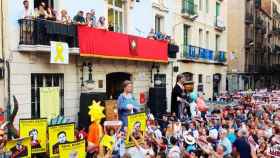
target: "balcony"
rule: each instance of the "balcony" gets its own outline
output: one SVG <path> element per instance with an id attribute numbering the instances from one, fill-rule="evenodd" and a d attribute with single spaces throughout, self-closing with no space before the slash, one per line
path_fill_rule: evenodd
<path id="1" fill-rule="evenodd" d="M 280 53 L 280 46 L 276 44 L 273 46 L 273 51 L 272 52 L 276 54 L 276 53 Z"/>
<path id="2" fill-rule="evenodd" d="M 225 52 L 219 54 L 221 55 L 219 56 L 214 59 L 214 51 L 207 49 L 190 45 L 186 46 L 187 45 L 182 45 L 181 48 L 181 60 L 184 61 L 196 62 L 205 63 L 222 64 L 224 64 L 226 61 Z"/>
<path id="3" fill-rule="evenodd" d="M 224 31 L 226 29 L 225 26 L 224 22 L 221 18 L 217 17 L 215 19 L 215 24 L 214 22 L 215 28 L 216 30 L 220 31 Z"/>
<path id="4" fill-rule="evenodd" d="M 245 20 L 246 24 L 253 24 L 253 19 L 254 21 L 253 14 L 252 13 L 246 12 L 246 15 Z"/>
<path id="5" fill-rule="evenodd" d="M 264 31 L 265 29 L 266 31 L 265 24 L 264 20 L 263 20 L 259 17 L 257 17 L 256 20 L 256 29 L 259 29 Z"/>
<path id="6" fill-rule="evenodd" d="M 226 63 L 227 61 L 226 52 L 224 51 L 217 51 L 215 57 L 215 61 L 219 62 L 220 63 Z"/>
<path id="7" fill-rule="evenodd" d="M 273 27 L 272 32 L 272 34 L 276 35 L 280 35 L 280 28 L 278 27 Z"/>
<path id="8" fill-rule="evenodd" d="M 26 52 L 24 51 L 39 52 L 49 52 L 50 50 L 50 41 L 55 41 L 64 42 L 68 43 L 70 50 L 69 48 L 70 53 L 75 54 L 79 54 L 78 42 L 77 35 L 77 26 L 72 24 L 67 25 L 51 21 L 43 20 L 35 19 L 37 20 L 31 19 L 21 19 L 19 20 L 20 30 L 19 51 Z"/>
<path id="9" fill-rule="evenodd" d="M 183 17 L 186 18 L 193 20 L 195 20 L 198 16 L 197 11 L 197 7 L 198 9 L 197 5 L 195 5 L 193 1 L 187 0 L 183 0 L 182 3 L 182 8 L 181 12 Z"/>

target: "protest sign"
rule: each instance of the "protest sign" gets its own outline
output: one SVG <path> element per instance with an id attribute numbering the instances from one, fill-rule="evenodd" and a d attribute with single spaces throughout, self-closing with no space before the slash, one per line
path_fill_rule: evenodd
<path id="1" fill-rule="evenodd" d="M 31 143 L 30 141 L 32 152 L 33 153 L 43 153 L 47 151 L 47 127 L 48 125 L 46 117 L 41 119 L 22 119 L 19 121 L 20 133 L 20 137 L 31 137 Z"/>
<path id="2" fill-rule="evenodd" d="M 276 158 L 280 158 L 280 145 L 279 144 L 274 146 L 273 146 L 268 149 L 268 155 L 269 155 Z"/>
<path id="3" fill-rule="evenodd" d="M 111 152 L 113 149 L 113 147 L 115 143 L 115 141 L 113 137 L 108 135 L 104 135 L 101 141 L 101 145 L 104 147 L 107 147 Z"/>
<path id="4" fill-rule="evenodd" d="M 5 147 L 5 152 L 7 153 L 11 153 L 11 157 L 19 158 L 17 157 L 24 158 L 31 158 L 31 144 L 30 146 L 31 137 L 27 137 L 25 138 L 17 139 L 8 141 Z"/>
<path id="5" fill-rule="evenodd" d="M 73 123 L 68 123 L 70 124 L 65 124 L 50 126 L 48 127 L 49 139 L 49 148 L 50 156 L 51 158 L 58 157 L 59 157 L 59 146 L 60 144 L 64 144 L 69 143 L 75 141 L 75 136 L 74 132 L 75 128 L 75 124 Z"/>
<path id="6" fill-rule="evenodd" d="M 128 122 L 127 135 L 125 143 L 127 148 L 134 146 L 136 146 L 135 145 L 132 139 L 132 135 L 136 140 L 140 141 L 140 140 L 144 135 L 144 134 L 146 127 L 146 119 L 147 117 L 145 113 L 136 113 L 138 114 L 133 114 L 128 116 Z"/>
<path id="7" fill-rule="evenodd" d="M 86 153 L 85 140 L 83 140 L 81 141 L 68 143 L 64 144 L 60 144 L 59 147 L 59 152 L 60 150 L 59 154 L 60 158 L 84 158 L 86 157 Z"/>

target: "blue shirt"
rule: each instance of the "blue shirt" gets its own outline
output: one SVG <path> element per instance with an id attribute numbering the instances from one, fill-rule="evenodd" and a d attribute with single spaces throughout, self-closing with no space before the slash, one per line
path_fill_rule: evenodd
<path id="1" fill-rule="evenodd" d="M 224 153 L 224 156 L 228 155 L 232 153 L 232 144 L 228 138 L 226 136 L 224 139 L 220 140 L 219 144 L 223 145 L 226 149 Z"/>
<path id="2" fill-rule="evenodd" d="M 127 116 L 132 113 L 131 112 L 128 108 L 128 104 L 131 104 L 133 107 L 133 111 L 134 113 L 140 111 L 140 106 L 135 98 L 132 96 L 128 98 L 129 97 L 124 96 L 124 94 L 121 94 L 118 98 L 117 102 L 118 106 L 118 112 L 120 120 L 121 121 L 122 121 L 124 127 L 126 127 L 128 123 L 127 120 Z"/>

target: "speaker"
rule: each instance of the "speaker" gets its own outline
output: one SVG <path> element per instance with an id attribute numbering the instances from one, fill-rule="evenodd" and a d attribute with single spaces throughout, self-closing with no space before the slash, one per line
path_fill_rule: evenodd
<path id="1" fill-rule="evenodd" d="M 106 93 L 81 93 L 80 98 L 80 106 L 78 116 L 78 126 L 80 129 L 85 128 L 87 131 L 90 124 L 91 124 L 90 119 L 90 117 L 88 113 L 89 112 L 89 108 L 88 107 L 93 104 L 92 103 L 93 100 L 97 101 L 101 101 L 101 105 L 104 106 L 105 106 L 105 101 L 107 98 L 107 97 Z"/>
<path id="2" fill-rule="evenodd" d="M 166 113 L 167 107 L 166 89 L 167 88 L 154 87 L 156 88 L 150 88 L 149 91 L 149 96 L 148 107 L 149 107 L 151 112 L 156 118 L 160 118 L 162 114 Z"/>

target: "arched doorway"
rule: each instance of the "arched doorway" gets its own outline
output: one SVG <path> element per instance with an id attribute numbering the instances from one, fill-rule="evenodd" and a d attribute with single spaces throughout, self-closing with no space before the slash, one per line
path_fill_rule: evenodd
<path id="1" fill-rule="evenodd" d="M 123 72 L 115 72 L 106 75 L 106 93 L 108 98 L 113 99 L 117 99 L 120 94 L 121 94 L 123 89 L 122 84 L 125 80 L 131 80 L 131 74 Z"/>
<path id="2" fill-rule="evenodd" d="M 220 88 L 221 78 L 222 75 L 218 73 L 217 73 L 213 75 L 213 100 L 217 100 L 216 99 L 220 92 Z"/>

